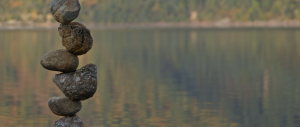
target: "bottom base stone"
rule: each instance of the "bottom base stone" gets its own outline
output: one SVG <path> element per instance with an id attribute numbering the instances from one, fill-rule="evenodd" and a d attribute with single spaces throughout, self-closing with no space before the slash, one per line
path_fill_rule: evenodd
<path id="1" fill-rule="evenodd" d="M 76 115 L 74 116 L 66 116 L 62 118 L 55 122 L 53 126 L 51 127 L 84 127 L 83 123 L 80 118 Z"/>

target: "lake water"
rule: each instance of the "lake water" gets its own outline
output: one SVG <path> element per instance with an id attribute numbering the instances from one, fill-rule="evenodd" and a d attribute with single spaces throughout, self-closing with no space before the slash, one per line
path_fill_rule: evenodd
<path id="1" fill-rule="evenodd" d="M 137 29 L 133 30 L 92 30 L 94 45 L 92 50 L 85 55 L 79 57 L 80 61 L 79 68 L 89 63 L 95 63 L 98 67 L 98 89 L 93 98 L 83 101 L 83 108 L 78 114 L 86 127 L 229 127 L 300 127 L 300 29 Z M 48 99 L 54 96 L 63 96 L 62 92 L 52 81 L 52 77 L 59 72 L 54 72 L 43 69 L 39 62 L 41 57 L 46 53 L 56 49 L 64 49 L 61 43 L 61 39 L 56 30 L 17 30 L 13 31 L 0 31 L 0 127 L 51 127 L 54 122 L 62 117 L 54 115 L 48 107 Z"/>

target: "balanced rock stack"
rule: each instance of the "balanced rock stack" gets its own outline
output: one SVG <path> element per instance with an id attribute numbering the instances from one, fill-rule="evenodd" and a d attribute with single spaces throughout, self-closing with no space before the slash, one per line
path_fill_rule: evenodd
<path id="1" fill-rule="evenodd" d="M 67 49 L 61 49 L 52 51 L 42 56 L 41 61 L 41 65 L 46 69 L 54 71 L 59 71 L 63 73 L 57 74 L 53 77 L 53 81 L 63 93 L 67 97 L 53 97 L 48 100 L 48 105 L 51 111 L 55 114 L 59 116 L 65 116 L 54 123 L 53 127 L 84 127 L 83 123 L 80 118 L 75 114 L 80 111 L 82 107 L 81 101 L 89 98 L 93 96 L 96 91 L 97 87 L 97 67 L 93 64 L 89 64 L 77 70 L 79 64 L 78 55 L 82 55 L 87 53 L 91 49 L 93 44 L 93 40 L 88 29 L 83 25 L 79 23 L 72 21 L 78 17 L 81 8 L 78 0 L 52 0 L 50 4 L 50 10 L 56 21 L 61 23 L 60 27 L 58 28 L 59 34 L 62 38 L 62 45 Z"/>

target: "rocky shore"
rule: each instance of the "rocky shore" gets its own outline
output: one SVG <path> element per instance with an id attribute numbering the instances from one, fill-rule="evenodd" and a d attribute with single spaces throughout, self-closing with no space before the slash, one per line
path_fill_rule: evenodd
<path id="1" fill-rule="evenodd" d="M 238 21 L 219 20 L 221 21 L 210 22 L 212 21 L 198 22 L 167 22 L 145 23 L 83 23 L 86 27 L 96 29 L 128 29 L 134 28 L 132 29 L 149 28 L 293 28 L 300 27 L 300 21 L 296 20 L 290 21 L 278 21 L 274 20 L 270 21 L 250 21 L 242 22 Z M 0 30 L 22 30 L 47 29 L 51 30 L 56 29 L 61 24 L 57 23 L 37 23 L 29 22 L 31 23 L 26 23 L 16 21 L 12 21 L 8 22 L 0 23 Z"/>

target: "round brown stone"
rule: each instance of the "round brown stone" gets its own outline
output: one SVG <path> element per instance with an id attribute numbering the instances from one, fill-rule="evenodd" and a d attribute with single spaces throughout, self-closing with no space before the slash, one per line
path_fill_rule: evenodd
<path id="1" fill-rule="evenodd" d="M 42 66 L 46 69 L 55 71 L 59 71 L 67 73 L 68 72 L 75 72 L 79 64 L 79 61 L 77 56 L 71 53 L 64 49 L 58 49 L 60 50 L 55 50 L 48 53 L 43 56 L 42 57 L 40 62 Z"/>
<path id="2" fill-rule="evenodd" d="M 81 102 L 79 101 L 73 101 L 66 97 L 53 97 L 48 100 L 48 105 L 51 111 L 55 114 L 61 116 L 73 116 L 78 112 L 81 110 L 82 106 Z"/>
<path id="3" fill-rule="evenodd" d="M 60 26 L 58 29 L 60 35 L 63 39 L 62 40 L 63 47 L 64 45 L 68 51 L 76 55 L 81 55 L 85 54 L 92 48 L 93 44 L 93 39 L 90 34 L 90 30 L 85 27 L 85 26 L 81 24 L 76 22 L 72 22 L 72 23 L 66 25 L 62 24 Z"/>

